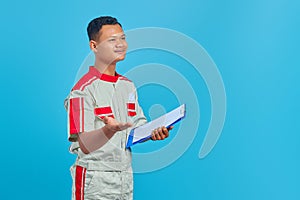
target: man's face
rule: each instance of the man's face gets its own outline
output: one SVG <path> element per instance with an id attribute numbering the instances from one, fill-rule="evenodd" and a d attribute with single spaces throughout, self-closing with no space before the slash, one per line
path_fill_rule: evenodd
<path id="1" fill-rule="evenodd" d="M 128 46 L 126 40 L 125 35 L 122 28 L 117 24 L 115 25 L 103 25 L 100 31 L 98 41 L 94 41 L 96 42 L 96 47 L 94 50 L 96 58 L 97 59 L 104 63 L 108 65 L 112 63 L 115 63 L 119 61 L 124 60 L 126 54 L 127 46 Z"/>

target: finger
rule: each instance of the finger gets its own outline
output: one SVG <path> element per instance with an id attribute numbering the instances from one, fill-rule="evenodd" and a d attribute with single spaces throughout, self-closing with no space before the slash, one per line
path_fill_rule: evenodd
<path id="1" fill-rule="evenodd" d="M 120 126 L 121 130 L 124 130 L 132 126 L 132 124 L 130 123 L 124 123 Z"/>
<path id="2" fill-rule="evenodd" d="M 156 132 L 156 136 L 157 140 L 162 140 L 163 138 L 162 139 L 163 135 L 162 130 L 160 127 Z"/>
<path id="3" fill-rule="evenodd" d="M 155 136 L 152 132 L 151 136 L 151 140 L 156 140 Z"/>
<path id="4" fill-rule="evenodd" d="M 151 139 L 153 140 L 157 140 L 156 134 L 157 136 L 157 130 L 156 129 L 152 131 L 152 135 Z"/>
<path id="5" fill-rule="evenodd" d="M 160 127 L 162 128 L 159 128 L 159 135 L 161 140 L 165 139 L 166 137 L 166 136 L 164 132 L 164 127 Z"/>
<path id="6" fill-rule="evenodd" d="M 169 131 L 173 129 L 174 127 L 175 126 L 171 126 L 167 128 Z"/>
<path id="7" fill-rule="evenodd" d="M 160 135 L 161 134 L 156 134 L 156 140 L 162 140 L 162 139 Z"/>
<path id="8" fill-rule="evenodd" d="M 102 119 L 102 120 L 105 124 L 109 124 L 114 125 L 118 123 L 114 118 L 108 116 L 104 116 Z"/>
<path id="9" fill-rule="evenodd" d="M 156 139 L 155 135 L 154 134 L 151 136 L 151 140 L 155 141 Z"/>
<path id="10" fill-rule="evenodd" d="M 125 127 L 129 127 L 133 125 L 130 123 L 120 123 L 120 126 Z"/>
<path id="11" fill-rule="evenodd" d="M 169 132 L 167 128 L 165 127 L 161 128 L 163 129 L 164 138 L 167 138 L 169 136 Z"/>
<path id="12" fill-rule="evenodd" d="M 109 118 L 106 116 L 105 115 L 102 119 L 105 124 L 109 124 L 108 123 Z"/>

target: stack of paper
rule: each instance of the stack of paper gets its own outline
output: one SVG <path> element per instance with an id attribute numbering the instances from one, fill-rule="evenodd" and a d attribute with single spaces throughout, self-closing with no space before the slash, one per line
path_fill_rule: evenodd
<path id="1" fill-rule="evenodd" d="M 184 118 L 185 114 L 185 103 L 177 108 L 154 120 L 136 128 L 131 130 L 130 134 L 128 138 L 126 147 L 128 148 L 129 147 L 136 143 L 141 142 L 151 137 L 152 131 L 163 126 L 167 128 Z"/>

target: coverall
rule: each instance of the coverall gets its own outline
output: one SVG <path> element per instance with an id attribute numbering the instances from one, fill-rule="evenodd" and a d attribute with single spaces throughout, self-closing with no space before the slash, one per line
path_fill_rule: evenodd
<path id="1" fill-rule="evenodd" d="M 118 74 L 113 76 L 102 74 L 94 67 L 90 67 L 89 72 L 82 77 L 75 85 L 66 99 L 65 104 L 68 114 L 68 138 L 72 143 L 70 147 L 70 152 L 78 155 L 76 161 L 71 168 L 71 175 L 73 179 L 72 196 L 72 200 L 94 200 L 133 199 L 133 178 L 131 164 L 131 152 L 130 148 L 125 148 L 130 129 L 146 123 L 146 119 L 140 106 L 139 107 L 136 89 L 133 83 L 125 77 Z M 98 149 L 88 154 L 83 153 L 80 148 L 77 139 L 79 133 L 86 132 L 99 129 L 105 125 L 102 119 L 105 116 L 113 117 L 120 122 L 131 122 L 134 126 L 125 130 L 116 132 L 108 142 Z"/>

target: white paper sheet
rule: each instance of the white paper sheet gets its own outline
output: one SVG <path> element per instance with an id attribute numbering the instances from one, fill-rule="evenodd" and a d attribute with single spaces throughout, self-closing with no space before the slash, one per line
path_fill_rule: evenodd
<path id="1" fill-rule="evenodd" d="M 128 148 L 129 147 L 136 143 L 143 141 L 151 137 L 152 131 L 157 128 L 164 126 L 168 128 L 168 127 L 181 120 L 185 115 L 185 104 L 184 104 L 156 119 L 143 125 L 131 130 L 130 134 L 128 138 L 126 147 Z"/>

